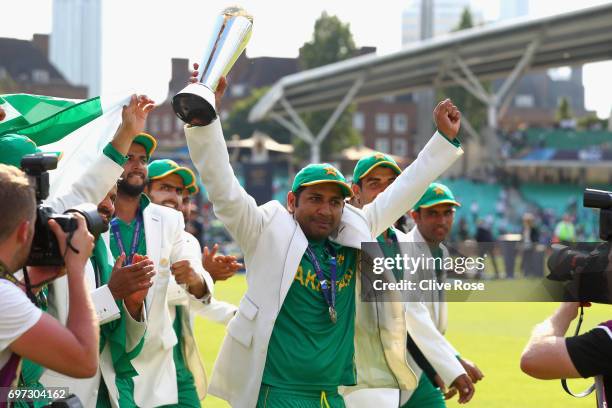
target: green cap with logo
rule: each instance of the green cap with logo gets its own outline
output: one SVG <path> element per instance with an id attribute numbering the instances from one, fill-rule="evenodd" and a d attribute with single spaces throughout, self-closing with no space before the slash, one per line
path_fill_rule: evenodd
<path id="1" fill-rule="evenodd" d="M 55 154 L 58 158 L 58 160 L 61 159 L 62 153 L 60 152 L 44 152 L 38 148 L 38 147 L 32 140 L 25 136 L 14 134 L 7 134 L 0 137 L 0 163 L 14 166 L 20 169 L 21 163 L 21 159 L 26 155 L 40 153 L 48 153 Z"/>
<path id="2" fill-rule="evenodd" d="M 140 133 L 134 138 L 133 142 L 142 145 L 145 149 L 148 159 L 150 159 L 154 152 L 157 146 L 157 142 L 155 138 L 149 134 L 142 132 L 144 133 Z"/>
<path id="3" fill-rule="evenodd" d="M 345 197 L 352 197 L 353 193 L 345 178 L 340 171 L 330 164 L 326 163 L 318 164 L 310 164 L 299 171 L 293 180 L 292 191 L 295 192 L 301 187 L 305 187 L 325 183 L 333 183 L 339 185 Z"/>
<path id="4" fill-rule="evenodd" d="M 353 182 L 356 183 L 364 177 L 368 175 L 372 170 L 380 166 L 389 168 L 396 172 L 399 175 L 402 171 L 393 158 L 381 152 L 377 152 L 364 157 L 358 161 L 353 173 Z"/>
<path id="5" fill-rule="evenodd" d="M 188 168 L 180 166 L 172 160 L 166 159 L 152 161 L 148 166 L 148 176 L 149 180 L 156 180 L 168 176 L 172 174 L 176 174 L 180 176 L 183 182 L 184 186 L 188 189 L 195 184 L 195 174 Z"/>
<path id="6" fill-rule="evenodd" d="M 443 204 L 451 204 L 457 206 L 461 206 L 461 204 L 455 199 L 454 195 L 450 189 L 443 184 L 439 183 L 431 183 L 424 194 L 421 198 L 415 205 L 413 209 L 416 210 L 420 208 L 428 208 L 436 205 Z"/>

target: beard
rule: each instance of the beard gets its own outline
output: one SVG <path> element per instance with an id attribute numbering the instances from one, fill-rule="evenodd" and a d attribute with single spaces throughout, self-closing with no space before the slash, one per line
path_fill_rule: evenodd
<path id="1" fill-rule="evenodd" d="M 143 183 L 139 185 L 134 185 L 129 183 L 126 178 L 122 178 L 118 180 L 117 185 L 118 192 L 131 197 L 137 197 L 141 195 L 144 191 L 146 183 Z"/>

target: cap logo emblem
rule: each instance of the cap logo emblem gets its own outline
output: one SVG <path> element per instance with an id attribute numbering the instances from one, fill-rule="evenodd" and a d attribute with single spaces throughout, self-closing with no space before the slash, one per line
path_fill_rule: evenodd
<path id="1" fill-rule="evenodd" d="M 325 170 L 327 175 L 330 175 L 337 176 L 337 172 L 334 168 L 330 167 L 327 167 L 323 169 Z"/>

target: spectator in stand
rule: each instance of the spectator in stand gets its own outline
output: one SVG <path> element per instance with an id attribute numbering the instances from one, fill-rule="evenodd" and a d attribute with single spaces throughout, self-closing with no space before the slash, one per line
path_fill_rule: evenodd
<path id="1" fill-rule="evenodd" d="M 462 217 L 459 221 L 458 226 L 458 238 L 460 241 L 464 241 L 470 238 L 469 233 L 468 224 L 465 218 Z"/>
<path id="2" fill-rule="evenodd" d="M 479 205 L 477 201 L 475 200 L 473 200 L 471 204 L 470 209 L 471 215 L 474 223 L 476 223 L 478 219 L 479 207 Z"/>
<path id="3" fill-rule="evenodd" d="M 491 231 L 491 223 L 487 221 L 480 219 L 478 222 L 475 238 L 478 244 L 479 256 L 484 257 L 487 253 L 490 258 L 493 265 L 496 280 L 500 277 L 496 259 L 494 253 L 495 239 Z M 477 277 L 478 279 L 482 278 L 480 270 Z"/>

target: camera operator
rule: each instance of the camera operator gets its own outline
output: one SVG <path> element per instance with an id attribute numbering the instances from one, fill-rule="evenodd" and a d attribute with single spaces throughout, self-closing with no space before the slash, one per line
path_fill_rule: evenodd
<path id="1" fill-rule="evenodd" d="M 566 302 L 561 305 L 551 317 L 536 326 L 521 358 L 521 368 L 526 374 L 539 379 L 550 379 L 573 378 L 600 376 L 601 382 L 605 391 L 601 393 L 602 387 L 598 387 L 598 401 L 612 402 L 612 320 L 601 324 L 588 332 L 574 337 L 564 337 L 571 322 L 576 318 L 580 302 Z"/>
<path id="2" fill-rule="evenodd" d="M 34 189 L 23 172 L 14 167 L 0 164 L 0 225 L 0 330 L 0 387 L 14 386 L 19 376 L 20 358 L 27 358 L 46 367 L 74 377 L 88 377 L 95 374 L 98 363 L 98 339 L 99 335 L 92 303 L 84 279 L 84 269 L 93 248 L 93 236 L 88 233 L 84 217 L 76 215 L 78 227 L 71 235 L 65 234 L 57 223 L 51 219 L 49 226 L 57 238 L 66 268 L 31 268 L 31 285 L 36 286 L 44 275 L 53 277 L 66 271 L 70 295 L 70 304 L 66 328 L 52 317 L 35 307 L 22 290 L 23 284 L 12 274 L 24 266 L 29 254 L 34 232 L 34 224 L 36 216 L 36 202 Z"/>

